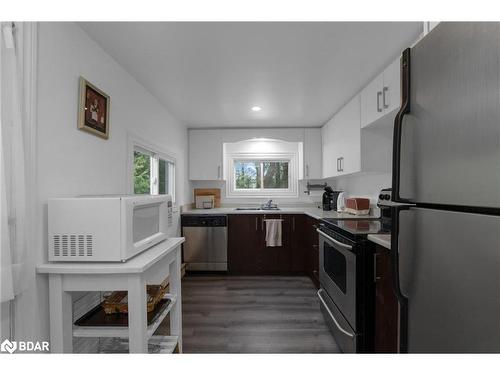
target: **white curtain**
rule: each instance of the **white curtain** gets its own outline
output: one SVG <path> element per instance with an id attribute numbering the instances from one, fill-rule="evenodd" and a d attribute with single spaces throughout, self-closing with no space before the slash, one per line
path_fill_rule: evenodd
<path id="1" fill-rule="evenodd" d="M 22 82 L 20 72 L 19 54 L 16 50 L 19 46 L 21 38 L 16 38 L 16 28 L 10 23 L 2 23 L 2 31 L 0 59 L 0 84 L 1 88 L 0 101 L 1 126 L 0 135 L 1 142 L 0 165 L 1 172 L 0 176 L 1 246 L 0 252 L 1 262 L 1 269 L 0 302 L 11 300 L 25 288 L 27 279 L 26 262 L 26 185 L 23 128 L 22 107 Z"/>

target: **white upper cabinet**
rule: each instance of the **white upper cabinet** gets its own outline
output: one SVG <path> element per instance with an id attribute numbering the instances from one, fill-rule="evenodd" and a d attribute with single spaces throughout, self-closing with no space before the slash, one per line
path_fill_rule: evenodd
<path id="1" fill-rule="evenodd" d="M 223 180 L 222 164 L 223 146 L 221 130 L 207 129 L 209 130 L 199 129 L 190 129 L 188 134 L 189 140 L 189 180 Z"/>
<path id="2" fill-rule="evenodd" d="M 383 75 L 383 79 L 384 83 L 383 90 L 382 101 L 384 109 L 384 113 L 388 113 L 396 111 L 400 108 L 400 95 L 401 91 L 400 76 L 400 59 L 398 59 L 393 62 L 384 70 Z"/>
<path id="3" fill-rule="evenodd" d="M 384 75 L 380 74 L 363 89 L 361 93 L 361 121 L 362 127 L 372 123 L 378 119 L 383 116 L 382 90 L 383 86 L 383 76 Z"/>
<path id="4" fill-rule="evenodd" d="M 335 161 L 338 157 L 335 153 L 333 149 L 333 128 L 334 116 L 330 121 L 321 128 L 322 146 L 322 177 L 325 178 L 335 176 L 337 173 L 335 165 Z"/>
<path id="5" fill-rule="evenodd" d="M 369 126 L 381 118 L 396 111 L 399 107 L 400 103 L 400 61 L 399 58 L 392 63 L 367 86 L 361 91 L 361 128 Z"/>
<path id="6" fill-rule="evenodd" d="M 322 129 L 323 170 L 323 178 L 328 178 L 358 172 L 361 168 L 361 150 L 360 117 L 360 97 L 358 94 L 342 108 Z"/>
<path id="7" fill-rule="evenodd" d="M 304 170 L 303 175 L 304 179 L 322 179 L 322 133 L 321 128 L 304 128 Z"/>
<path id="8" fill-rule="evenodd" d="M 356 95 L 353 99 L 344 106 L 341 111 L 339 111 L 336 117 L 337 134 L 336 147 L 338 150 L 338 162 L 340 174 L 349 174 L 357 172 L 361 170 L 361 140 L 360 117 L 360 96 Z"/>

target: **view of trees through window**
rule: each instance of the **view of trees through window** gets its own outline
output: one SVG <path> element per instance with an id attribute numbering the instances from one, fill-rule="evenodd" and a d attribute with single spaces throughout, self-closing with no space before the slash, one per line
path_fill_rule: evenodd
<path id="1" fill-rule="evenodd" d="M 288 189 L 289 183 L 289 161 L 271 161 L 249 160 L 240 160 L 234 162 L 235 185 L 236 189 Z"/>
<path id="2" fill-rule="evenodd" d="M 134 150 L 134 194 L 150 194 L 151 188 L 151 175 L 150 177 L 151 169 L 151 156 Z"/>
<path id="3" fill-rule="evenodd" d="M 134 152 L 134 173 L 133 177 L 134 181 L 134 194 L 169 194 L 174 197 L 175 166 L 173 162 L 168 160 L 163 159 L 160 155 L 146 151 L 142 151 L 142 149 L 136 149 Z"/>

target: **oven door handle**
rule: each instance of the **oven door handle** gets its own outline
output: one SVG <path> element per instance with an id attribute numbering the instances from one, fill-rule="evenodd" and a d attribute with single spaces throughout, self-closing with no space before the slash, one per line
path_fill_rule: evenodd
<path id="1" fill-rule="evenodd" d="M 350 245 L 345 244 L 329 236 L 319 229 L 316 229 L 318 233 L 326 238 L 335 244 L 345 249 L 352 250 L 352 246 Z"/>
<path id="2" fill-rule="evenodd" d="M 355 337 L 354 336 L 353 334 L 349 332 L 342 328 L 335 318 L 333 314 L 329 308 L 326 302 L 321 295 L 321 292 L 325 291 L 323 289 L 319 289 L 317 292 L 317 294 L 320 300 L 334 323 L 341 332 L 351 338 Z"/>

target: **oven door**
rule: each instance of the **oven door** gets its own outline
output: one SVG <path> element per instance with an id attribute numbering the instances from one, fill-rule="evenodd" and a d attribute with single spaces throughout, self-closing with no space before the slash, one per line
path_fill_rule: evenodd
<path id="1" fill-rule="evenodd" d="M 319 289 L 317 293 L 320 301 L 320 308 L 325 318 L 325 320 L 338 346 L 343 353 L 357 353 L 357 337 L 356 333 L 352 328 L 336 306 L 328 295 L 323 289 Z"/>
<path id="2" fill-rule="evenodd" d="M 341 242 L 331 237 L 327 234 L 318 229 L 320 244 L 319 264 L 320 266 L 320 282 L 321 286 L 332 300 L 354 330 L 356 330 L 356 255 L 352 250 L 352 246 Z"/>

